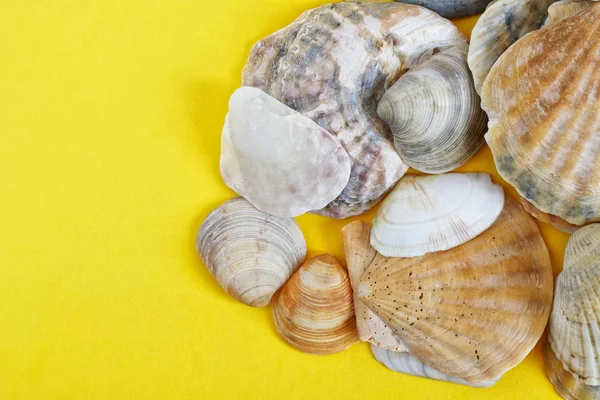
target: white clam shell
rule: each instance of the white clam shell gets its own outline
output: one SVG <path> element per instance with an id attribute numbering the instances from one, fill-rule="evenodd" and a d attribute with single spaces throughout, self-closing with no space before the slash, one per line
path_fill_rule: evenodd
<path id="1" fill-rule="evenodd" d="M 225 183 L 261 211 L 280 217 L 295 217 L 308 211 L 321 209 L 338 196 L 347 184 L 350 174 L 351 160 L 338 139 L 307 117 L 295 111 L 257 88 L 243 87 L 236 90 L 230 99 L 228 116 L 222 133 L 221 172 Z"/>
<path id="2" fill-rule="evenodd" d="M 378 105 L 378 115 L 387 122 L 393 133 L 395 146 L 403 161 L 418 171 L 430 173 L 442 173 L 451 171 L 467 162 L 477 151 L 485 141 L 483 135 L 486 130 L 487 117 L 480 107 L 480 99 L 475 89 L 467 63 L 467 43 L 463 46 L 454 46 L 435 54 L 427 61 L 403 75 L 385 94 Z"/>
<path id="3" fill-rule="evenodd" d="M 266 306 L 275 292 L 281 287 L 304 260 L 306 256 L 306 244 L 300 229 L 293 219 L 275 217 L 259 211 L 244 199 L 239 197 L 227 201 L 209 214 L 200 228 L 196 242 L 196 248 L 207 268 L 225 290 L 238 301 L 251 306 L 259 307 Z"/>
<path id="4" fill-rule="evenodd" d="M 420 377 L 459 384 L 479 388 L 488 388 L 494 385 L 500 378 L 473 383 L 468 382 L 463 379 L 455 377 L 445 374 L 421 361 L 415 356 L 408 352 L 398 351 L 393 351 L 380 348 L 374 345 L 370 345 L 373 354 L 378 361 L 383 364 L 389 369 L 398 372 Z"/>
<path id="5" fill-rule="evenodd" d="M 565 253 L 564 268 L 556 280 L 556 287 L 552 313 L 550 318 L 549 341 L 556 356 L 563 364 L 564 368 L 571 372 L 574 376 L 588 385 L 600 385 L 600 224 L 592 224 L 579 229 L 570 237 Z"/>
<path id="6" fill-rule="evenodd" d="M 492 183 L 489 175 L 484 173 L 454 173 L 435 176 L 406 176 L 383 202 L 374 220 L 371 235 L 371 245 L 381 254 L 388 257 L 411 257 L 420 256 L 426 253 L 450 249 L 471 240 L 492 225 L 501 213 L 504 203 L 504 193 L 501 187 Z"/>

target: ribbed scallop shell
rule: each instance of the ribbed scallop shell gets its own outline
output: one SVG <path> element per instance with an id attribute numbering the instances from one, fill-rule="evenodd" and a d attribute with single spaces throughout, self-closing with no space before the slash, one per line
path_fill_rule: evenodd
<path id="1" fill-rule="evenodd" d="M 475 25 L 472 31 L 468 55 L 468 64 L 472 72 L 477 92 L 481 94 L 481 89 L 490 70 L 498 58 L 514 43 L 528 33 L 540 28 L 548 16 L 547 9 L 555 0 L 496 0 L 490 4 Z"/>
<path id="2" fill-rule="evenodd" d="M 241 197 L 227 201 L 209 214 L 200 228 L 196 242 L 196 248 L 206 266 L 224 290 L 237 300 L 250 306 L 259 307 L 268 305 L 272 296 L 288 279 L 306 257 L 306 244 L 300 229 L 293 219 L 274 217 L 258 210 Z"/>
<path id="3" fill-rule="evenodd" d="M 492 386 L 498 381 L 499 377 L 495 379 L 478 383 L 471 383 L 459 378 L 454 377 L 443 373 L 436 369 L 431 367 L 420 360 L 415 356 L 407 352 L 386 350 L 371 344 L 371 349 L 373 354 L 378 361 L 383 364 L 389 369 L 398 372 L 420 377 L 470 386 L 481 388 L 487 388 Z"/>
<path id="4" fill-rule="evenodd" d="M 532 217 L 512 198 L 507 197 L 503 211 L 494 224 L 476 238 L 450 250 L 437 252 L 414 258 L 386 258 L 378 254 L 354 291 L 358 297 L 396 331 L 410 352 L 424 362 L 443 373 L 474 383 L 495 379 L 522 361 L 534 346 L 544 330 L 551 309 L 553 278 L 549 255 L 538 228 Z"/>
<path id="5" fill-rule="evenodd" d="M 542 212 L 536 208 L 529 202 L 523 198 L 520 198 L 523 208 L 535 218 L 545 223 L 551 224 L 551 225 L 565 233 L 571 234 L 580 227 L 579 226 L 571 224 L 556 216 Z"/>
<path id="6" fill-rule="evenodd" d="M 576 377 L 589 385 L 600 385 L 600 329 L 598 325 L 600 321 L 600 224 L 593 224 L 579 229 L 570 237 L 565 253 L 564 268 L 557 278 L 556 283 L 556 292 L 550 322 L 549 341 L 555 354 L 567 370 L 571 371 Z"/>
<path id="7" fill-rule="evenodd" d="M 501 213 L 504 203 L 504 193 L 501 187 L 492 183 L 489 175 L 484 173 L 452 173 L 435 176 L 407 176 L 399 182 L 397 186 L 383 202 L 374 220 L 371 235 L 371 245 L 382 255 L 390 257 L 407 257 L 420 256 L 426 253 L 449 249 L 472 239 L 491 226 Z"/>
<path id="8" fill-rule="evenodd" d="M 368 224 L 361 221 L 355 221 L 345 226 L 342 230 L 342 235 L 349 277 L 353 288 L 357 285 L 361 277 L 376 255 L 376 251 L 370 246 L 370 238 L 371 228 Z M 388 326 L 372 311 L 363 303 L 355 297 L 354 304 L 357 328 L 360 340 L 372 343 L 379 347 L 396 351 L 406 351 L 406 348 L 399 338 L 397 334 Z"/>
<path id="9" fill-rule="evenodd" d="M 598 66 L 600 47 L 600 3 L 595 3 L 578 14 L 525 36 L 503 54 L 491 70 L 483 88 L 482 101 L 490 119 L 486 139 L 492 151 L 499 173 L 516 188 L 519 194 L 543 212 L 557 216 L 574 225 L 579 225 L 600 220 L 600 102 L 600 97 L 596 95 L 600 84 L 600 70 Z"/>
<path id="10" fill-rule="evenodd" d="M 555 23 L 574 15 L 579 12 L 589 7 L 592 3 L 591 1 L 583 0 L 563 0 L 553 3 L 548 9 L 548 16 L 545 22 L 544 26 L 547 26 L 553 23 Z"/>
<path id="11" fill-rule="evenodd" d="M 442 16 L 448 18 L 456 18 L 474 15 L 483 12 L 488 4 L 492 0 L 404 0 L 401 2 L 422 6 L 430 9 Z"/>
<path id="12" fill-rule="evenodd" d="M 442 173 L 450 171 L 462 165 L 475 154 L 484 142 L 483 135 L 486 129 L 487 118 L 480 106 L 480 99 L 474 87 L 472 78 L 466 62 L 468 45 L 447 48 L 434 55 L 430 59 L 406 73 L 387 91 L 379 103 L 377 113 L 391 128 L 396 149 L 404 162 L 416 170 L 429 173 Z"/>
<path id="13" fill-rule="evenodd" d="M 317 213 L 337 218 L 342 218 L 363 213 L 371 207 L 397 182 L 407 169 L 394 148 L 389 128 L 376 114 L 377 105 L 387 89 L 406 71 L 418 65 L 440 49 L 455 46 L 464 46 L 465 38 L 451 22 L 422 7 L 397 3 L 343 2 L 322 6 L 305 12 L 291 24 L 259 42 L 253 47 L 243 73 L 243 85 L 258 87 L 290 107 L 312 119 L 325 129 L 337 136 L 353 161 L 349 182 L 338 198 Z"/>
<path id="14" fill-rule="evenodd" d="M 310 259 L 304 264 L 297 271 L 284 286 L 280 294 L 275 301 L 273 312 L 276 328 L 280 336 L 291 345 L 302 352 L 317 354 L 330 354 L 344 350 L 358 341 L 353 302 L 353 294 L 347 272 L 334 257 L 328 254 L 324 254 Z"/>
<path id="15" fill-rule="evenodd" d="M 351 161 L 338 138 L 326 131 L 309 118 L 295 111 L 257 88 L 243 87 L 235 91 L 229 100 L 229 109 L 222 135 L 221 158 L 221 173 L 225 183 L 261 211 L 280 217 L 294 217 L 309 211 L 323 208 L 338 196 L 347 184 L 350 175 Z"/>

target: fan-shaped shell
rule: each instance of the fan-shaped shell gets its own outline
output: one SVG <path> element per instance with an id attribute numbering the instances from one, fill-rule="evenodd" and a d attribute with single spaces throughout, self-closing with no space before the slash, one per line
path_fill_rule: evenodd
<path id="1" fill-rule="evenodd" d="M 570 237 L 565 253 L 564 268 L 557 278 L 556 283 L 556 294 L 550 320 L 549 341 L 556 356 L 563 364 L 566 369 L 588 385 L 600 385 L 600 329 L 598 325 L 600 320 L 600 224 L 593 224 L 579 229 Z"/>
<path id="2" fill-rule="evenodd" d="M 490 70 L 498 58 L 514 43 L 526 34 L 535 30 L 542 26 L 548 15 L 548 8 L 555 0 L 496 0 L 490 4 L 475 25 L 472 31 L 468 55 L 468 64 L 472 72 L 477 92 L 481 94 L 481 89 Z"/>
<path id="3" fill-rule="evenodd" d="M 304 264 L 297 271 L 284 286 L 274 305 L 273 312 L 276 328 L 280 336 L 295 348 L 306 353 L 321 354 L 330 354 L 344 350 L 358 341 L 353 303 L 353 294 L 347 272 L 332 255 L 324 254 L 310 259 Z"/>
<path id="4" fill-rule="evenodd" d="M 449 18 L 456 18 L 474 15 L 483 12 L 488 4 L 492 0 L 404 0 L 401 2 L 422 6 L 432 10 L 444 17 Z"/>
<path id="5" fill-rule="evenodd" d="M 481 388 L 487 388 L 492 386 L 498 381 L 499 377 L 495 379 L 478 383 L 471 383 L 459 378 L 444 374 L 424 363 L 415 356 L 407 352 L 386 350 L 371 344 L 371 349 L 373 354 L 378 361 L 383 364 L 389 369 L 398 372 L 420 377 L 454 383 Z"/>
<path id="6" fill-rule="evenodd" d="M 259 211 L 244 199 L 238 197 L 227 201 L 209 214 L 200 228 L 196 242 L 196 248 L 208 270 L 217 280 L 221 287 L 237 300 L 250 306 L 259 307 L 266 306 L 275 292 L 284 284 L 306 257 L 306 244 L 301 231 L 293 219 L 278 218 Z"/>
<path id="7" fill-rule="evenodd" d="M 345 226 L 342 230 L 342 235 L 349 277 L 353 288 L 357 285 L 361 277 L 376 255 L 376 251 L 370 246 L 370 238 L 371 228 L 368 224 L 361 221 L 355 221 Z M 360 340 L 372 343 L 380 347 L 396 351 L 406 351 L 406 348 L 399 338 L 397 334 L 388 326 L 372 311 L 368 307 L 355 297 L 354 304 L 357 328 Z"/>
<path id="8" fill-rule="evenodd" d="M 549 379 L 554 386 L 556 391 L 566 400 L 600 400 L 600 386 L 593 386 L 587 385 L 581 380 L 577 378 L 571 373 L 564 369 L 562 362 L 557 358 L 549 344 L 545 340 L 543 348 L 543 354 L 548 374 Z"/>
<path id="9" fill-rule="evenodd" d="M 406 71 L 422 63 L 437 50 L 454 46 L 464 46 L 465 39 L 451 22 L 422 7 L 397 3 L 343 2 L 321 6 L 306 12 L 288 26 L 259 42 L 253 47 L 243 73 L 243 84 L 257 87 L 313 120 L 322 127 L 338 137 L 353 162 L 350 178 L 347 185 L 338 198 L 317 213 L 338 218 L 342 218 L 363 213 L 371 207 L 389 190 L 407 170 L 393 146 L 389 129 L 376 113 L 377 105 L 387 89 Z"/>
<path id="10" fill-rule="evenodd" d="M 549 255 L 536 224 L 531 216 L 512 198 L 507 197 L 503 211 L 494 224 L 476 238 L 450 250 L 437 252 L 414 258 L 388 258 L 377 255 L 355 290 L 357 296 L 392 328 L 396 331 L 410 352 L 427 364 L 445 374 L 454 376 L 473 383 L 494 379 L 522 361 L 539 339 L 547 322 L 552 302 L 552 271 Z"/>
<path id="11" fill-rule="evenodd" d="M 404 162 L 416 170 L 429 173 L 442 173 L 450 171 L 462 165 L 475 154 L 484 142 L 483 135 L 486 129 L 487 118 L 480 106 L 480 99 L 474 87 L 472 78 L 466 62 L 468 45 L 448 48 L 434 55 L 430 59 L 403 75 L 385 94 L 379 103 L 377 111 L 379 116 L 388 123 L 392 131 L 396 149 Z"/>
<path id="12" fill-rule="evenodd" d="M 280 217 L 291 217 L 300 215 L 304 212 L 323 208 L 338 196 L 347 184 L 350 174 L 351 160 L 338 139 L 307 117 L 295 111 L 257 88 L 244 87 L 236 90 L 230 99 L 228 113 L 222 135 L 221 162 L 221 172 L 225 183 L 261 211 Z"/>
<path id="13" fill-rule="evenodd" d="M 592 3 L 591 1 L 583 0 L 562 0 L 554 3 L 548 8 L 548 16 L 544 25 L 545 26 L 558 22 L 564 19 L 574 15 L 583 10 L 589 7 Z"/>
<path id="14" fill-rule="evenodd" d="M 390 257 L 407 257 L 420 256 L 426 253 L 449 249 L 472 239 L 491 226 L 500 214 L 504 204 L 504 193 L 501 187 L 492 183 L 489 175 L 484 173 L 453 173 L 436 176 L 406 176 L 383 202 L 374 220 L 371 235 L 371 245 L 382 255 Z"/>
<path id="15" fill-rule="evenodd" d="M 600 98 L 596 94 L 600 81 L 600 71 L 597 67 L 600 45 L 596 31 L 600 26 L 600 3 L 595 3 L 588 8 L 573 16 L 530 34 L 520 40 L 504 53 L 492 69 L 483 87 L 482 100 L 490 120 L 486 139 L 492 151 L 499 173 L 516 188 L 519 194 L 543 212 L 557 216 L 574 225 L 579 225 L 600 220 L 600 137 L 597 133 L 600 119 Z"/>

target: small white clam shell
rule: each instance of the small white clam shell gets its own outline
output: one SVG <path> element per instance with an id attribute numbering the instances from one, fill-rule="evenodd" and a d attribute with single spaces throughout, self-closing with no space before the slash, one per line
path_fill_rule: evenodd
<path id="1" fill-rule="evenodd" d="M 389 369 L 398 372 L 420 377 L 459 384 L 479 388 L 487 388 L 493 386 L 500 378 L 473 383 L 468 382 L 462 379 L 445 374 L 421 361 L 415 356 L 408 352 L 398 351 L 393 351 L 380 348 L 374 345 L 370 345 L 373 354 L 378 361 L 383 364 Z"/>
<path id="2" fill-rule="evenodd" d="M 492 183 L 489 175 L 484 173 L 453 173 L 435 176 L 406 176 L 383 202 L 374 220 L 371 235 L 371 245 L 381 254 L 388 257 L 411 257 L 420 256 L 426 253 L 450 249 L 471 240 L 492 225 L 501 213 L 504 203 L 504 193 L 501 187 Z"/>
<path id="3" fill-rule="evenodd" d="M 338 138 L 326 131 L 309 118 L 295 111 L 259 89 L 251 87 L 242 87 L 234 92 L 229 101 L 229 113 L 222 133 L 221 172 L 225 183 L 261 211 L 280 217 L 291 217 L 300 215 L 308 211 L 321 209 L 338 196 L 347 184 L 350 175 L 351 161 Z"/>
<path id="4" fill-rule="evenodd" d="M 486 129 L 487 118 L 480 106 L 480 99 L 475 89 L 467 63 L 467 45 L 447 48 L 433 55 L 430 59 L 403 75 L 385 94 L 378 105 L 378 114 L 391 128 L 396 149 L 404 162 L 418 171 L 430 173 L 441 173 L 448 172 L 462 165 L 476 153 L 483 143 Z"/>
<path id="5" fill-rule="evenodd" d="M 227 201 L 209 214 L 200 228 L 196 242 L 196 247 L 205 265 L 221 286 L 235 299 L 247 305 L 258 307 L 266 306 L 275 292 L 285 283 L 306 257 L 306 244 L 300 229 L 293 219 L 274 217 L 258 210 L 241 197 Z"/>

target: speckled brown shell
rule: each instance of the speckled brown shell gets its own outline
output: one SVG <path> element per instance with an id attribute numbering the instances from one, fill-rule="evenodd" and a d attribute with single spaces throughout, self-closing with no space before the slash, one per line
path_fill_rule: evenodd
<path id="1" fill-rule="evenodd" d="M 344 350 L 358 341 L 353 302 L 353 294 L 347 272 L 334 257 L 328 254 L 324 254 L 310 259 L 304 264 L 297 271 L 284 286 L 274 305 L 273 313 L 277 331 L 284 340 L 297 349 L 303 352 L 315 354 L 330 354 Z"/>
<path id="2" fill-rule="evenodd" d="M 600 86 L 599 51 L 600 3 L 593 3 L 589 8 L 573 16 L 527 35 L 505 52 L 492 69 L 482 89 L 482 104 L 490 119 L 486 139 L 492 151 L 499 174 L 517 189 L 518 193 L 542 212 L 554 215 L 574 225 L 579 225 L 600 220 L 600 98 L 597 94 Z"/>
<path id="3" fill-rule="evenodd" d="M 548 319 L 552 301 L 553 280 L 549 255 L 538 228 L 532 217 L 512 198 L 507 197 L 502 213 L 491 227 L 472 240 L 450 250 L 436 252 L 413 258 L 388 258 L 377 255 L 356 289 L 358 297 L 396 331 L 410 352 L 427 364 L 444 373 L 473 383 L 493 379 L 514 367 L 526 357 L 542 334 Z"/>

